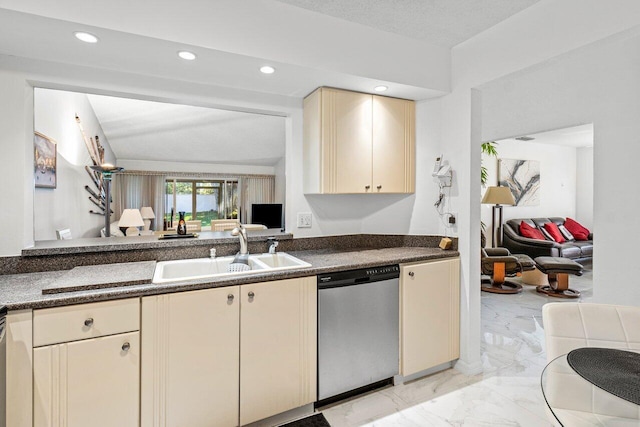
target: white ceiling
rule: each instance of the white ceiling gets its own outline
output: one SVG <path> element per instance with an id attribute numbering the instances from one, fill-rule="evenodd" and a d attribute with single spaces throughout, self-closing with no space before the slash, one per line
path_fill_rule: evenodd
<path id="1" fill-rule="evenodd" d="M 224 88 L 242 89 L 258 96 L 266 94 L 300 99 L 319 86 L 330 86 L 366 92 L 381 84 L 390 87 L 385 95 L 418 100 L 442 96 L 450 91 L 451 69 L 450 46 L 476 34 L 532 4 L 537 0 L 334 0 L 330 1 L 278 0 L 185 0 L 178 2 L 168 0 L 89 2 L 85 0 L 0 0 L 0 63 L 24 57 L 44 69 L 50 62 L 118 73 L 123 80 L 146 76 L 203 86 L 219 92 Z M 83 44 L 73 38 L 72 33 L 79 30 L 93 32 L 101 41 L 94 45 Z M 190 63 L 177 59 L 176 52 L 183 49 L 194 51 L 199 59 Z M 266 63 L 276 67 L 276 73 L 267 77 L 256 70 Z"/>
<path id="2" fill-rule="evenodd" d="M 544 144 L 559 145 L 577 148 L 592 147 L 594 142 L 593 124 L 587 124 L 583 125 L 538 133 L 525 135 L 536 139 L 529 141 L 518 141 L 524 143 L 530 142 Z M 515 140 L 515 138 L 510 138 L 509 141 Z"/>
<path id="3" fill-rule="evenodd" d="M 427 41 L 436 45 L 450 48 L 468 39 L 532 5 L 540 0 L 278 0 L 278 1 L 313 11 L 415 39 Z"/>
<path id="4" fill-rule="evenodd" d="M 172 104 L 96 95 L 87 95 L 105 135 L 115 155 L 118 160 L 142 160 L 205 163 L 217 163 L 274 166 L 285 155 L 285 118 L 281 117 Z"/>

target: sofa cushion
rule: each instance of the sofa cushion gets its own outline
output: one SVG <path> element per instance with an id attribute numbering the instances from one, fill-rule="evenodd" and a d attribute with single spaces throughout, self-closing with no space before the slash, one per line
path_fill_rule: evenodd
<path id="1" fill-rule="evenodd" d="M 574 241 L 575 239 L 575 237 L 568 231 L 564 225 L 561 224 L 557 226 L 559 230 L 562 234 L 566 241 Z"/>
<path id="2" fill-rule="evenodd" d="M 583 226 L 576 221 L 570 218 L 566 218 L 564 225 L 575 238 L 577 240 L 581 240 L 583 241 L 588 239 L 590 233 L 588 229 Z"/>
<path id="3" fill-rule="evenodd" d="M 582 253 L 581 248 L 575 245 L 575 242 L 566 242 L 568 243 L 559 244 L 559 256 L 566 258 L 574 259 L 582 257 Z"/>
<path id="4" fill-rule="evenodd" d="M 536 228 L 533 227 L 526 223 L 527 222 L 522 221 L 519 226 L 520 234 L 524 237 L 540 240 L 546 240 L 544 236 L 541 231 Z"/>
<path id="5" fill-rule="evenodd" d="M 593 242 L 591 241 L 573 241 L 575 242 L 571 242 L 571 244 L 580 248 L 581 252 L 581 257 L 585 258 L 588 257 L 592 257 L 593 255 Z"/>
<path id="6" fill-rule="evenodd" d="M 553 240 L 559 243 L 564 243 L 566 240 L 563 236 L 559 230 L 557 225 L 553 222 L 549 222 L 544 225 L 544 229 L 549 233 Z"/>

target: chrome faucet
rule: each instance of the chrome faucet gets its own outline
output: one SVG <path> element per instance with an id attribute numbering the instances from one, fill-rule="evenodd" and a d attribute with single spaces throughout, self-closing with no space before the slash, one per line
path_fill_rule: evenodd
<path id="1" fill-rule="evenodd" d="M 247 255 L 248 253 L 247 242 L 247 237 L 246 230 L 240 222 L 238 226 L 231 231 L 231 235 L 234 236 L 238 236 L 240 241 L 240 255 Z"/>
<path id="2" fill-rule="evenodd" d="M 276 249 L 278 245 L 279 242 L 273 238 L 269 238 L 268 240 L 269 246 L 268 253 L 270 254 L 274 254 L 276 253 Z"/>

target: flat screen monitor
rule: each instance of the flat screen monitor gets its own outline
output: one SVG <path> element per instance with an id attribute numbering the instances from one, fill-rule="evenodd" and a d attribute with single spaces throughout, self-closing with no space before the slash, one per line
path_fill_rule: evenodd
<path id="1" fill-rule="evenodd" d="M 283 205 L 281 204 L 252 204 L 252 213 L 251 222 L 255 224 L 260 224 L 265 225 L 268 229 L 275 228 L 282 229 L 283 227 L 282 211 Z"/>

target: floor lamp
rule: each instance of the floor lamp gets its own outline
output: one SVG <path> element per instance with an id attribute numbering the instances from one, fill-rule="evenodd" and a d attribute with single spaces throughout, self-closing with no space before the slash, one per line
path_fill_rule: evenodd
<path id="1" fill-rule="evenodd" d="M 115 166 L 110 164 L 103 164 L 101 165 L 90 166 L 91 169 L 102 174 L 104 183 L 105 195 L 105 237 L 110 237 L 110 201 L 111 203 L 110 187 L 112 176 L 113 174 L 124 170 L 124 168 Z"/>
<path id="2" fill-rule="evenodd" d="M 509 187 L 493 186 L 487 189 L 481 202 L 483 204 L 489 204 L 494 205 L 492 208 L 492 247 L 496 247 L 502 245 L 502 205 L 510 205 L 512 206 L 516 204 L 512 193 Z M 496 230 L 496 213 L 498 217 L 498 226 Z"/>

